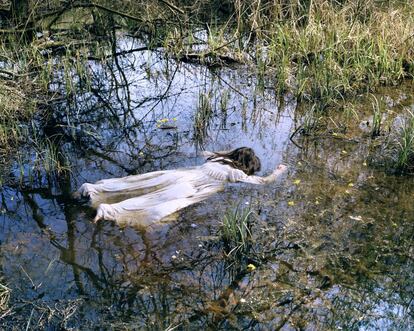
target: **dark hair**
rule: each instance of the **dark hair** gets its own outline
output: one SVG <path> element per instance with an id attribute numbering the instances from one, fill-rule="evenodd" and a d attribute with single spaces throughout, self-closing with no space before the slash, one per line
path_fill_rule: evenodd
<path id="1" fill-rule="evenodd" d="M 260 171 L 261 165 L 260 159 L 254 153 L 253 149 L 246 147 L 241 147 L 228 152 L 216 152 L 211 156 L 207 159 L 208 161 L 219 162 L 223 164 L 227 164 L 237 169 L 241 170 L 248 175 L 253 175 L 255 172 Z"/>

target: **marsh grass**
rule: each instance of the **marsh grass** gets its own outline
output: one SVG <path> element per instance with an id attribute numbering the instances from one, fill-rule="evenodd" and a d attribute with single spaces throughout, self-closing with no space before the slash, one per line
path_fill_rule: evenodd
<path id="1" fill-rule="evenodd" d="M 318 132 L 322 124 L 323 116 L 321 110 L 317 108 L 317 104 L 316 106 L 315 104 L 307 110 L 305 112 L 302 119 L 302 123 L 301 125 L 302 127 L 300 132 L 305 135 L 312 135 Z"/>
<path id="2" fill-rule="evenodd" d="M 413 42 L 411 35 L 414 27 L 413 8 L 409 7 L 399 7 L 391 2 L 389 7 L 371 2 L 371 7 L 365 7 L 369 14 L 364 20 L 358 19 L 358 11 L 359 2 L 347 1 L 341 7 L 327 1 L 316 1 L 312 3 L 312 15 L 308 17 L 307 25 L 299 24 L 300 17 L 287 22 L 274 24 L 269 30 L 268 34 L 269 52 L 268 65 L 275 68 L 276 81 L 278 90 L 291 89 L 297 96 L 299 100 L 305 100 L 318 104 L 321 109 L 334 105 L 347 96 L 370 90 L 381 84 L 395 84 L 408 75 L 412 76 L 413 72 L 404 72 L 403 59 L 413 62 Z"/>
<path id="3" fill-rule="evenodd" d="M 414 113 L 410 109 L 405 109 L 403 114 L 396 117 L 393 122 L 387 135 L 382 134 L 371 146 L 370 164 L 374 166 L 399 175 L 410 175 L 414 174 Z"/>
<path id="4" fill-rule="evenodd" d="M 59 148 L 60 143 L 51 138 L 42 138 L 34 143 L 35 148 L 35 156 L 33 162 L 33 168 L 38 171 L 40 169 L 44 170 L 48 174 L 60 174 L 70 170 L 70 163 L 65 154 Z"/>
<path id="5" fill-rule="evenodd" d="M 210 126 L 210 122 L 213 116 L 213 107 L 211 98 L 212 98 L 212 91 L 205 93 L 201 91 L 199 95 L 197 108 L 194 119 L 194 139 L 200 144 L 202 144 L 204 140 L 208 133 L 208 130 Z"/>
<path id="6" fill-rule="evenodd" d="M 384 111 L 383 106 L 374 95 L 373 97 L 372 105 L 373 113 L 372 124 L 371 133 L 371 137 L 374 138 L 380 135 L 381 133 L 381 128 L 383 120 L 383 115 Z"/>
<path id="7" fill-rule="evenodd" d="M 47 33 L 28 42 L 11 33 L 0 40 L 0 60 L 5 59 L 1 64 L 0 71 L 0 153 L 5 157 L 12 154 L 16 155 L 15 150 L 23 144 L 34 152 L 34 157 L 30 161 L 34 169 L 22 166 L 20 162 L 27 163 L 22 159 L 16 158 L 16 166 L 21 169 L 21 176 L 33 177 L 33 172 L 60 173 L 69 169 L 66 155 L 56 147 L 55 138 L 46 136 L 35 118 L 41 116 L 48 118 L 47 112 L 53 108 L 53 100 L 61 91 L 52 90 L 51 85 L 58 79 L 64 82 L 65 96 L 69 98 L 75 94 L 90 90 L 90 79 L 87 59 L 89 50 L 85 47 L 86 42 L 69 43 L 63 47 L 63 40 L 47 40 Z M 55 54 L 55 47 L 60 50 Z"/>
<path id="8" fill-rule="evenodd" d="M 5 285 L 0 283 L 0 315 L 4 316 L 8 314 L 9 306 L 10 294 L 11 290 Z"/>
<path id="9" fill-rule="evenodd" d="M 243 254 L 248 252 L 249 246 L 249 242 L 251 238 L 250 222 L 253 214 L 253 211 L 248 207 L 244 207 L 239 204 L 238 205 L 227 210 L 223 217 L 222 222 L 220 229 L 220 234 L 223 241 L 226 247 L 227 253 L 229 255 L 233 254 L 236 255 L 240 253 Z"/>
<path id="10" fill-rule="evenodd" d="M 23 139 L 25 132 L 23 122 L 30 118 L 34 112 L 34 105 L 20 89 L 12 84 L 0 81 L 0 149 L 2 153 L 8 152 L 12 146 Z"/>
<path id="11" fill-rule="evenodd" d="M 196 31 L 176 29 L 170 33 L 166 44 L 170 54 L 198 54 L 201 63 L 210 63 L 203 60 L 205 56 L 220 58 L 230 57 L 255 67 L 260 82 L 264 77 L 271 78 L 276 94 L 294 93 L 299 101 L 306 101 L 316 105 L 321 110 L 336 106 L 346 98 L 373 91 L 380 85 L 394 85 L 414 75 L 414 39 L 411 34 L 414 29 L 414 7 L 410 1 L 390 1 L 386 3 L 371 0 L 366 2 L 354 1 L 335 2 L 326 0 L 319 0 L 305 3 L 289 1 L 269 1 L 234 2 L 232 14 L 220 24 L 207 25 L 203 48 L 193 47 L 200 38 Z"/>
<path id="12" fill-rule="evenodd" d="M 400 133 L 399 139 L 397 143 L 397 155 L 395 164 L 396 168 L 399 172 L 414 172 L 414 114 L 409 111 L 409 116 L 405 119 L 402 127 Z"/>

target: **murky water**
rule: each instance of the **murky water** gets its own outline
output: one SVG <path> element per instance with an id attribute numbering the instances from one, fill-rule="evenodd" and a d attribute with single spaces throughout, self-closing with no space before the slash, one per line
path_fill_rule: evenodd
<path id="1" fill-rule="evenodd" d="M 288 139 L 301 116 L 295 102 L 288 97 L 280 99 L 247 68 L 213 68 L 166 59 L 162 53 L 143 51 L 128 54 L 102 64 L 90 60 L 87 68 L 92 78 L 87 82 L 73 78 L 74 96 L 63 98 L 54 105 L 50 116 L 41 116 L 37 120 L 47 125 L 43 135 L 50 139 L 55 154 L 71 165 L 70 170 L 52 178 L 32 169 L 40 150 L 29 148 L 21 152 L 1 193 L 0 240 L 1 275 L 12 291 L 13 314 L 3 318 L 5 329 L 17 325 L 31 328 L 126 329 L 197 329 L 318 330 L 335 329 L 354 330 L 413 329 L 414 276 L 412 239 L 414 234 L 413 178 L 390 175 L 374 166 L 372 148 L 375 144 L 358 125 L 350 126 L 345 134 L 304 139 L 297 135 L 299 148 Z M 181 212 L 177 221 L 163 224 L 159 229 L 147 232 L 129 227 L 121 228 L 110 222 L 92 224 L 93 210 L 70 199 L 70 195 L 80 184 L 100 179 L 201 164 L 200 150 L 224 150 L 244 145 L 253 147 L 262 160 L 262 174 L 268 173 L 281 161 L 289 165 L 289 172 L 282 180 L 264 187 L 231 184 L 224 192 Z M 255 213 L 252 229 L 252 245 L 243 257 L 227 256 L 219 236 L 220 222 L 225 212 L 238 204 L 251 207 Z M 413 104 L 409 86 L 396 90 L 380 92 L 394 103 L 387 107 L 397 114 Z M 355 100 L 355 108 L 363 121 L 372 114 L 369 103 Z M 59 76 L 51 87 L 59 95 L 65 96 L 65 79 Z M 118 46 L 123 50 L 140 46 L 133 39 L 122 39 Z M 87 92 L 76 93 L 80 86 L 87 86 Z M 13 183 L 22 176 L 20 189 Z M 257 269 L 246 268 L 252 263 Z"/>

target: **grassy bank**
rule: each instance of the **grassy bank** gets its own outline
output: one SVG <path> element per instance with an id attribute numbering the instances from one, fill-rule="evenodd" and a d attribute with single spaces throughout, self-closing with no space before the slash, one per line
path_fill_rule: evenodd
<path id="1" fill-rule="evenodd" d="M 308 21 L 305 27 L 298 26 L 299 17 L 296 21 L 273 25 L 269 34 L 269 52 L 268 63 L 274 69 L 276 78 L 276 87 L 278 91 L 292 90 L 300 100 L 308 100 L 319 105 L 319 108 L 323 109 L 348 96 L 353 96 L 359 93 L 371 91 L 382 84 L 394 85 L 407 77 L 413 77 L 412 64 L 414 60 L 412 31 L 414 31 L 414 15 L 412 6 L 390 7 L 382 8 L 376 5 L 369 8 L 359 8 L 360 2 L 352 2 L 340 7 L 325 2 L 309 8 Z M 362 16 L 360 11 L 367 13 Z"/>
<path id="2" fill-rule="evenodd" d="M 272 79 L 274 89 L 280 94 L 290 91 L 300 99 L 316 103 L 323 109 L 348 96 L 367 91 L 372 91 L 377 85 L 394 84 L 414 74 L 414 10 L 411 1 L 344 1 L 340 2 L 323 0 L 301 2 L 285 1 L 252 1 L 219 2 L 203 0 L 190 4 L 186 1 L 167 2 L 167 1 L 134 3 L 124 0 L 115 8 L 111 2 L 97 1 L 88 4 L 75 2 L 70 6 L 65 7 L 58 1 L 49 1 L 48 6 L 36 5 L 28 15 L 28 25 L 39 31 L 62 29 L 81 29 L 85 27 L 92 33 L 109 34 L 113 27 L 128 29 L 147 43 L 149 48 L 162 46 L 167 54 L 185 60 L 211 64 L 244 63 L 253 66 L 259 75 L 265 75 Z M 205 34 L 200 35 L 200 27 L 205 29 Z M 60 46 L 56 44 L 49 47 Z"/>

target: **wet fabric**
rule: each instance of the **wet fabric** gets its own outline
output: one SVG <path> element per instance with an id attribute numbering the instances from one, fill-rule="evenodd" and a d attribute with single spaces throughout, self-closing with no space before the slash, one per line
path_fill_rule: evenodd
<path id="1" fill-rule="evenodd" d="M 285 170 L 286 166 L 280 166 L 268 177 L 248 176 L 242 171 L 234 168 L 229 165 L 220 163 L 215 159 L 200 166 L 173 170 L 158 171 L 145 174 L 111 179 L 106 179 L 99 181 L 94 184 L 86 183 L 79 188 L 78 194 L 84 197 L 89 197 L 91 206 L 98 209 L 95 221 L 103 219 L 116 221 L 120 224 L 147 226 L 158 222 L 180 210 L 188 206 L 201 201 L 218 192 L 223 190 L 225 183 L 231 183 L 242 182 L 254 184 L 265 184 L 274 181 Z"/>

